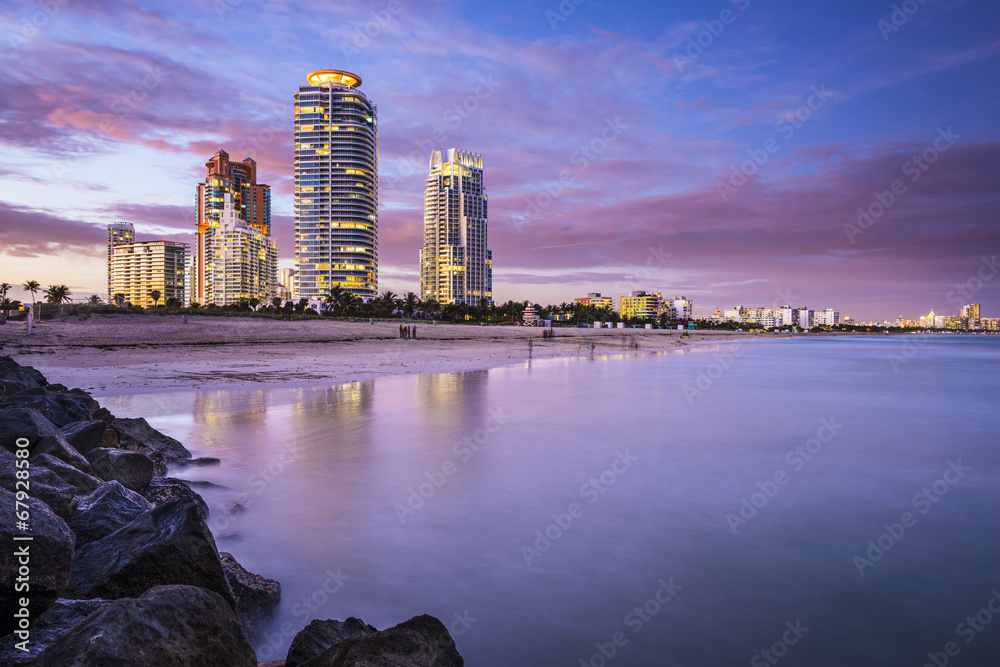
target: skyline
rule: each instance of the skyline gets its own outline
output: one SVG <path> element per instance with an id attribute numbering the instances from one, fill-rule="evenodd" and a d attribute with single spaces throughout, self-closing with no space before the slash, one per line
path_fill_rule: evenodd
<path id="1" fill-rule="evenodd" d="M 261 181 L 272 185 L 273 227 L 283 269 L 292 266 L 293 96 L 308 72 L 327 67 L 357 72 L 379 112 L 379 291 L 419 292 L 418 251 L 422 241 L 424 180 L 430 151 L 457 146 L 484 156 L 491 200 L 490 245 L 495 254 L 494 298 L 559 304 L 592 291 L 619 295 L 638 290 L 689 295 L 698 318 L 737 303 L 805 303 L 863 320 L 918 316 L 931 310 L 954 316 L 966 302 L 983 303 L 983 313 L 1000 313 L 995 260 L 1000 177 L 997 123 L 1000 6 L 986 1 L 923 4 L 854 2 L 765 5 L 757 2 L 638 3 L 620 12 L 593 2 L 509 3 L 499 6 L 404 3 L 299 8 L 295 3 L 218 0 L 212 4 L 53 3 L 48 8 L 20 0 L 0 10 L 6 30 L 4 84 L 11 94 L 0 103 L 0 137 L 8 159 L 0 171 L 0 257 L 7 282 L 66 283 L 77 297 L 104 293 L 107 223 L 135 222 L 137 240 L 194 241 L 194 191 L 207 161 L 218 149 L 257 160 Z M 315 32 L 296 31 L 310 15 Z"/>

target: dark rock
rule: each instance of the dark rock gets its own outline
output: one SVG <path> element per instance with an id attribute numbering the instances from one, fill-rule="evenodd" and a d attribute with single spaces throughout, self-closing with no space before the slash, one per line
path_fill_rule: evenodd
<path id="1" fill-rule="evenodd" d="M 96 491 L 82 499 L 69 522 L 69 527 L 76 533 L 76 548 L 103 538 L 130 523 L 146 512 L 153 509 L 153 504 L 137 493 L 129 490 L 116 481 L 103 482 Z"/>
<path id="2" fill-rule="evenodd" d="M 436 618 L 422 614 L 392 628 L 359 638 L 349 639 L 334 645 L 320 654 L 301 664 L 301 667 L 374 667 L 378 666 L 407 667 L 464 667 L 464 662 L 445 626 Z"/>
<path id="3" fill-rule="evenodd" d="M 109 448 L 119 448 L 118 438 L 116 432 L 112 429 L 106 428 L 104 432 L 100 447 Z"/>
<path id="4" fill-rule="evenodd" d="M 96 448 L 104 446 L 103 441 L 104 434 L 107 429 L 105 422 L 98 420 L 89 420 L 67 424 L 62 428 L 63 434 L 69 444 L 80 453 L 84 455 Z"/>
<path id="5" fill-rule="evenodd" d="M 220 551 L 219 555 L 227 579 L 235 596 L 237 616 L 248 640 L 252 642 L 256 639 L 256 631 L 269 620 L 280 601 L 280 586 L 278 582 L 250 572 L 243 568 L 230 553 Z"/>
<path id="6" fill-rule="evenodd" d="M 108 425 L 116 419 L 114 415 L 104 407 L 101 407 L 91 415 L 94 419 L 98 419 L 103 421 Z"/>
<path id="7" fill-rule="evenodd" d="M 42 453 L 32 458 L 33 462 L 50 470 L 65 482 L 75 488 L 75 495 L 85 495 L 91 493 L 101 485 L 101 480 L 78 469 L 48 454 Z"/>
<path id="8" fill-rule="evenodd" d="M 257 661 L 253 650 L 243 636 L 234 611 L 220 595 L 193 586 L 171 585 L 152 588 L 137 598 L 113 600 L 48 646 L 32 664 L 36 667 L 151 666 L 170 665 L 197 667 L 257 667 Z"/>
<path id="9" fill-rule="evenodd" d="M 77 506 L 76 489 L 46 467 L 37 465 L 30 461 L 28 468 L 17 468 L 16 463 L 19 459 L 6 450 L 0 450 L 0 485 L 7 489 L 17 490 L 17 471 L 27 471 L 28 477 L 25 486 L 20 487 L 30 496 L 44 503 L 58 516 L 67 521 Z"/>
<path id="10" fill-rule="evenodd" d="M 10 380 L 0 380 L 0 399 L 22 392 L 27 388 L 23 383 Z"/>
<path id="11" fill-rule="evenodd" d="M 188 485 L 185 481 L 174 478 L 154 478 L 143 494 L 153 505 L 158 506 L 180 499 L 189 499 L 195 501 L 201 510 L 203 519 L 207 519 L 209 515 L 209 509 L 207 504 L 201 496 Z"/>
<path id="12" fill-rule="evenodd" d="M 33 390 L 28 390 L 3 399 L 0 403 L 0 408 L 22 407 L 29 408 L 43 415 L 57 426 L 62 426 L 73 422 L 90 419 L 91 415 L 86 403 L 78 397 L 71 397 L 65 394 L 49 395 L 32 395 Z M 45 391 L 41 389 L 34 391 Z"/>
<path id="13" fill-rule="evenodd" d="M 117 434 L 120 447 L 126 450 L 160 454 L 164 460 L 169 462 L 191 458 L 191 453 L 177 440 L 163 434 L 150 426 L 144 418 L 131 419 L 125 418 L 119 418 L 111 422 L 110 426 Z"/>
<path id="14" fill-rule="evenodd" d="M 16 441 L 21 438 L 26 438 L 29 442 L 29 450 L 33 452 L 34 446 L 45 436 L 61 435 L 61 431 L 45 417 L 35 411 L 25 408 L 12 408 L 0 410 L 0 444 L 9 451 L 14 452 L 16 448 Z"/>
<path id="15" fill-rule="evenodd" d="M 83 546 L 75 553 L 69 584 L 62 597 L 77 599 L 134 597 L 154 586 L 165 585 L 185 585 L 198 586 L 220 594 L 235 608 L 235 599 L 222 567 L 214 539 L 206 524 L 196 503 L 190 500 L 178 500 L 153 509 L 106 537 Z"/>
<path id="16" fill-rule="evenodd" d="M 348 639 L 364 637 L 379 632 L 376 628 L 354 617 L 350 617 L 344 622 L 336 620 L 314 620 L 295 636 L 290 646 L 286 659 L 286 667 L 295 667 L 324 652 L 332 646 Z"/>
<path id="17" fill-rule="evenodd" d="M 182 460 L 177 461 L 176 465 L 183 467 L 184 466 L 201 466 L 218 465 L 221 463 L 220 459 L 213 457 L 201 457 L 201 458 Z"/>
<path id="18" fill-rule="evenodd" d="M 41 373 L 32 367 L 25 366 L 21 366 L 8 356 L 0 357 L 0 379 L 23 383 L 28 388 L 35 388 L 47 385 L 47 381 Z"/>
<path id="19" fill-rule="evenodd" d="M 34 460 L 35 455 L 48 454 L 90 475 L 94 471 L 90 463 L 65 440 L 61 434 L 43 436 L 31 449 Z"/>
<path id="20" fill-rule="evenodd" d="M 67 584 L 73 556 L 74 535 L 65 522 L 60 518 L 43 502 L 31 496 L 21 502 L 27 504 L 29 530 L 25 531 L 17 527 L 18 520 L 15 512 L 25 511 L 22 507 L 16 507 L 16 495 L 5 487 L 0 487 L 0 542 L 4 547 L 0 552 L 0 589 L 3 593 L 0 597 L 0 636 L 14 632 L 13 615 L 18 608 L 14 605 L 21 600 L 15 588 L 19 565 L 17 551 L 27 548 L 30 560 L 30 593 L 28 606 L 30 617 L 36 619 L 53 604 Z M 27 535 L 32 537 L 31 541 L 15 541 L 13 537 Z"/>
<path id="21" fill-rule="evenodd" d="M 84 390 L 79 388 L 68 389 L 66 393 L 78 399 L 85 405 L 86 405 L 91 415 L 92 415 L 101 408 L 98 402 L 88 393 Z"/>
<path id="22" fill-rule="evenodd" d="M 30 640 L 27 645 L 27 653 L 14 647 L 20 640 L 16 635 L 12 634 L 0 639 L 0 665 L 9 665 L 13 666 L 28 665 L 43 650 L 52 643 L 105 604 L 107 600 L 71 600 L 59 599 L 43 614 L 34 622 L 30 630 Z"/>
<path id="23" fill-rule="evenodd" d="M 154 463 L 147 455 L 137 452 L 103 448 L 97 448 L 88 453 L 88 458 L 96 473 L 104 479 L 117 481 L 127 488 L 141 493 L 148 487 L 154 473 Z"/>
<path id="24" fill-rule="evenodd" d="M 223 508 L 226 514 L 233 516 L 241 515 L 246 509 L 243 505 L 237 502 L 233 501 L 227 501 L 223 504 Z"/>
<path id="25" fill-rule="evenodd" d="M 284 667 L 287 661 L 284 660 L 272 660 L 274 661 L 259 662 L 257 667 Z"/>

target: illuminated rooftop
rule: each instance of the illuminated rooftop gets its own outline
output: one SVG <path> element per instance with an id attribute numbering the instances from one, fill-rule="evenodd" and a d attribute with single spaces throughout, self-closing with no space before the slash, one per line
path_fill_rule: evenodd
<path id="1" fill-rule="evenodd" d="M 362 80 L 358 75 L 343 70 L 327 69 L 310 72 L 307 77 L 310 84 L 317 85 L 325 83 L 333 83 L 343 85 L 349 87 L 360 87 Z"/>

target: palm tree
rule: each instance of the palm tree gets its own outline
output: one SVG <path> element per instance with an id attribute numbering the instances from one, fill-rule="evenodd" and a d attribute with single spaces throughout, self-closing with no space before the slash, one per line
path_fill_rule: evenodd
<path id="1" fill-rule="evenodd" d="M 5 282 L 0 284 L 0 300 L 5 300 L 7 297 L 8 291 L 13 286 Z"/>
<path id="2" fill-rule="evenodd" d="M 32 295 L 32 303 L 35 304 L 35 293 L 41 289 L 40 283 L 34 280 L 30 280 L 23 283 L 22 287 Z"/>
<path id="3" fill-rule="evenodd" d="M 256 307 L 259 305 L 260 301 L 257 297 L 250 297 L 252 298 L 248 299 L 248 304 L 251 309 L 256 310 Z"/>
<path id="4" fill-rule="evenodd" d="M 89 297 L 88 301 L 91 306 L 99 305 L 103 304 L 103 301 L 99 295 L 94 294 Z"/>
<path id="5" fill-rule="evenodd" d="M 120 308 L 124 305 L 125 301 L 125 294 L 120 292 L 113 295 L 113 299 L 116 306 Z"/>
<path id="6" fill-rule="evenodd" d="M 377 299 L 376 310 L 378 312 L 383 312 L 386 316 L 391 315 L 396 303 L 397 296 L 391 290 L 387 290 Z"/>
<path id="7" fill-rule="evenodd" d="M 162 295 L 159 290 L 154 289 L 149 292 L 149 296 L 154 302 L 154 308 L 157 304 Z"/>
<path id="8" fill-rule="evenodd" d="M 279 310 L 282 305 L 282 298 L 277 296 L 276 296 L 271 299 L 271 303 L 277 311 L 278 308 Z"/>
<path id="9" fill-rule="evenodd" d="M 420 304 L 420 300 L 418 296 L 411 291 L 406 294 L 403 300 L 403 310 L 407 317 L 412 317 L 414 311 L 416 311 Z"/>
<path id="10" fill-rule="evenodd" d="M 345 292 L 340 285 L 334 285 L 324 297 L 325 304 L 328 304 L 328 309 L 332 310 L 334 314 L 338 314 L 342 308 L 344 299 Z"/>
<path id="11" fill-rule="evenodd" d="M 61 304 L 70 300 L 71 293 L 66 285 L 51 285 L 45 290 L 46 302 L 52 304 Z"/>
<path id="12" fill-rule="evenodd" d="M 440 309 L 440 304 L 437 300 L 433 298 L 429 298 L 421 302 L 420 306 L 425 315 L 432 315 L 437 313 Z"/>

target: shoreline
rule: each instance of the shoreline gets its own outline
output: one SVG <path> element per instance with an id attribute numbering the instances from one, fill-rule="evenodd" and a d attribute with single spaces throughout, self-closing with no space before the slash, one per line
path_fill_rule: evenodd
<path id="1" fill-rule="evenodd" d="M 542 328 L 417 323 L 417 339 L 398 338 L 399 321 L 347 322 L 332 320 L 289 321 L 244 318 L 192 317 L 183 325 L 179 316 L 143 315 L 85 318 L 69 317 L 64 321 L 45 321 L 29 339 L 20 323 L 10 322 L 0 329 L 0 349 L 22 364 L 34 366 L 58 383 L 79 387 L 96 396 L 227 389 L 332 386 L 390 376 L 487 370 L 528 361 L 530 339 L 532 361 L 587 356 L 590 340 L 595 344 L 594 354 L 602 356 L 690 349 L 739 340 L 764 338 L 753 333 L 716 330 L 676 330 L 556 328 L 554 338 L 541 338 Z"/>

